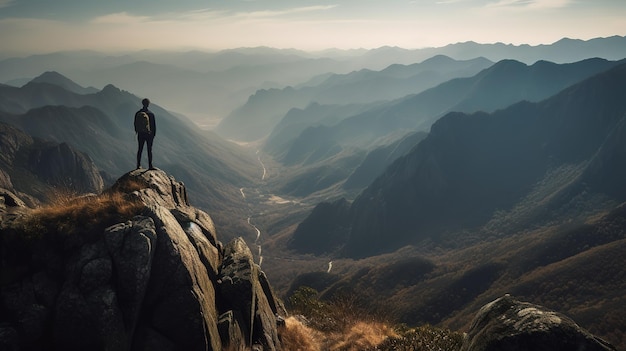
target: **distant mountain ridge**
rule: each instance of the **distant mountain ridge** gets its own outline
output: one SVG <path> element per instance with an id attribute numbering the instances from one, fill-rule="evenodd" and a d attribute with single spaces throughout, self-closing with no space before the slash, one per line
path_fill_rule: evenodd
<path id="1" fill-rule="evenodd" d="M 101 88 L 108 84 L 162 101 L 170 110 L 182 113 L 201 124 L 213 123 L 226 116 L 235 108 L 246 102 L 247 98 L 259 89 L 282 88 L 303 83 L 313 76 L 331 73 L 346 73 L 363 69 L 380 70 L 395 64 L 410 65 L 438 55 L 445 55 L 457 60 L 467 60 L 483 57 L 494 62 L 506 59 L 513 59 L 529 64 L 542 60 L 560 63 L 574 62 L 594 57 L 616 60 L 626 58 L 626 37 L 615 36 L 588 40 L 563 39 L 550 45 L 538 45 L 482 44 L 470 42 L 452 44 L 442 47 L 410 50 L 394 47 L 385 47 L 369 50 L 327 50 L 316 52 L 276 49 L 264 47 L 231 49 L 218 52 L 168 52 L 144 50 L 125 54 L 113 55 L 89 51 L 61 52 L 0 60 L 0 83 L 16 82 L 21 85 L 46 71 L 56 71 L 83 85 Z M 177 76 L 176 72 L 186 72 L 195 74 Z M 155 89 L 166 83 L 167 89 Z M 138 62 L 155 64 L 142 66 Z M 164 75 L 174 79 L 163 80 Z"/>
<path id="2" fill-rule="evenodd" d="M 546 171 L 561 164 L 576 164 L 592 160 L 611 132 L 626 115 L 624 88 L 626 84 L 626 66 L 622 65 L 571 88 L 537 105 L 522 103 L 490 115 L 478 113 L 474 115 L 450 114 L 435 124 L 429 136 L 415 151 L 395 164 L 353 203 L 354 218 L 348 252 L 362 252 L 363 244 L 381 236 L 381 229 L 399 239 L 408 234 L 412 243 L 420 237 L 434 235 L 439 232 L 484 224 L 497 208 L 510 209 Z M 570 194 L 570 198 L 549 207 L 557 208 L 565 205 L 577 194 Z M 378 203 L 386 203 L 387 211 L 374 210 Z M 612 174 L 606 168 L 602 174 Z M 615 194 L 604 194 L 611 199 Z M 618 197 L 616 201 L 626 200 Z M 588 191 L 599 191 L 592 188 Z"/>
<path id="3" fill-rule="evenodd" d="M 472 77 L 453 79 L 421 93 L 386 103 L 363 105 L 323 105 L 313 104 L 304 109 L 293 109 L 285 116 L 265 142 L 264 150 L 284 165 L 309 167 L 343 157 L 357 149 L 372 153 L 368 162 L 373 161 L 377 154 L 382 155 L 384 149 L 412 132 L 426 133 L 437 119 L 451 111 L 457 111 L 470 113 L 478 111 L 492 112 L 523 100 L 537 102 L 546 99 L 571 85 L 598 73 L 619 65 L 622 61 L 608 61 L 600 59 L 590 59 L 570 64 L 558 64 L 542 61 L 529 66 L 517 61 L 505 60 L 497 63 Z M 363 181 L 372 181 L 391 162 L 383 162 L 371 169 L 373 173 L 363 178 L 357 189 L 369 185 Z M 354 178 L 343 189 L 356 189 L 350 185 Z M 420 140 L 415 140 L 415 144 L 403 147 L 407 151 Z M 334 168 L 345 170 L 345 164 Z M 312 177 L 316 170 L 313 166 Z"/>
<path id="4" fill-rule="evenodd" d="M 221 121 L 215 130 L 219 133 L 237 140 L 252 141 L 265 137 L 289 110 L 295 108 L 303 108 L 313 103 L 325 105 L 336 104 L 340 105 L 361 104 L 398 99 L 407 95 L 415 94 L 451 79 L 461 77 L 469 77 L 494 64 L 483 58 L 459 61 L 443 56 L 436 56 L 425 61 L 407 66 L 396 64 L 379 71 L 374 71 L 365 69 L 345 74 L 332 74 L 316 85 L 305 85 L 301 87 L 289 86 L 283 89 L 260 90 L 250 97 L 247 102 Z"/>
<path id="5" fill-rule="evenodd" d="M 92 94 L 98 92 L 98 89 L 92 87 L 88 88 L 85 88 L 79 85 L 62 75 L 57 72 L 52 71 L 48 71 L 35 78 L 30 81 L 36 83 L 47 83 L 59 86 L 69 91 L 79 94 Z"/>
<path id="6" fill-rule="evenodd" d="M 624 186 L 617 180 L 626 177 L 625 168 L 616 160 L 625 155 L 620 145 L 626 136 L 619 133 L 626 117 L 626 65 L 620 65 L 571 87 L 549 99 L 538 103 L 523 102 L 490 114 L 482 112 L 473 114 L 450 113 L 433 125 L 431 132 L 416 148 L 393 164 L 355 200 L 350 209 L 351 222 L 345 253 L 350 256 L 361 257 L 395 250 L 405 245 L 419 243 L 425 240 L 446 241 L 446 235 L 487 224 L 497 210 L 525 212 L 523 221 L 547 220 L 564 210 L 575 215 L 615 201 L 626 201 Z M 541 199 L 527 204 L 529 194 L 542 190 L 538 185 L 542 180 L 551 186 L 536 195 Z M 587 203 L 574 202 L 579 196 L 585 196 Z"/>

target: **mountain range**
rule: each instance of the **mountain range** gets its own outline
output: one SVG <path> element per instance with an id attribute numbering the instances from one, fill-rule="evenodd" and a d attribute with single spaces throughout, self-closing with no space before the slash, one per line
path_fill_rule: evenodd
<path id="1" fill-rule="evenodd" d="M 293 263 L 292 271 L 301 273 L 282 289 L 294 291 L 301 286 L 314 286 L 323 300 L 331 300 L 349 296 L 376 311 L 382 311 L 410 325 L 429 323 L 464 329 L 469 327 L 471 313 L 500 294 L 509 293 L 545 304 L 565 312 L 594 331 L 622 346 L 626 316 L 620 306 L 624 303 L 624 264 L 626 180 L 626 64 L 620 64 L 572 85 L 546 99 L 536 102 L 522 101 L 492 112 L 451 112 L 436 121 L 427 136 L 412 149 L 394 162 L 352 202 L 342 199 L 320 203 L 296 226 L 291 236 L 285 235 L 273 242 L 276 248 L 317 255 L 316 270 L 310 263 Z M 265 258 L 270 272 L 282 261 Z"/>
<path id="2" fill-rule="evenodd" d="M 215 130 L 222 135 L 238 140 L 252 141 L 264 138 L 291 108 L 304 108 L 312 103 L 341 105 L 360 104 L 391 100 L 414 94 L 454 78 L 471 76 L 494 63 L 483 58 L 461 61 L 457 61 L 445 56 L 435 56 L 422 62 L 409 65 L 394 64 L 380 71 L 374 71 L 365 69 L 345 74 L 335 74 L 325 77 L 321 82 L 307 83 L 300 87 L 287 87 L 283 89 L 274 89 L 260 90 L 250 97 L 246 103 L 222 120 Z"/>
<path id="3" fill-rule="evenodd" d="M 558 64 L 542 61 L 529 66 L 517 61 L 503 60 L 471 77 L 453 79 L 414 95 L 409 95 L 391 102 L 347 105 L 328 105 L 312 104 L 304 109 L 291 109 L 265 141 L 263 150 L 290 169 L 298 165 L 295 180 L 299 185 L 297 195 L 301 196 L 323 190 L 319 182 L 306 187 L 307 179 L 326 179 L 325 185 L 332 180 L 331 185 L 339 185 L 350 177 L 367 157 L 369 162 L 360 171 L 367 169 L 369 174 L 360 183 L 358 189 L 352 181 L 344 188 L 360 190 L 381 173 L 398 156 L 415 146 L 420 139 L 405 139 L 407 135 L 413 132 L 427 133 L 436 120 L 450 111 L 471 112 L 482 111 L 491 112 L 521 101 L 540 101 L 575 83 L 624 62 L 599 59 L 590 59 L 569 64 Z M 379 158 L 385 150 L 397 150 L 393 157 Z M 291 180 L 280 191 L 292 194 Z M 394 145 L 404 139 L 401 149 L 396 149 Z M 381 160 L 376 164 L 371 162 Z"/>
<path id="4" fill-rule="evenodd" d="M 281 88 L 302 84 L 316 75 L 341 74 L 364 69 L 379 71 L 396 64 L 411 65 L 438 55 L 444 55 L 457 60 L 471 60 L 481 56 L 495 63 L 504 59 L 513 59 L 529 64 L 542 60 L 558 63 L 568 63 L 595 57 L 616 60 L 626 57 L 626 37 L 615 36 L 588 40 L 564 39 L 552 44 L 533 46 L 526 45 L 482 44 L 472 42 L 458 43 L 436 48 L 408 49 L 385 47 L 369 50 L 328 50 L 312 53 L 289 49 L 276 49 L 264 47 L 231 49 L 217 52 L 166 52 L 146 50 L 113 55 L 91 51 L 76 51 L 7 58 L 0 60 L 0 82 L 20 87 L 45 71 L 56 71 L 84 86 L 101 89 L 110 84 L 139 95 L 146 96 L 173 111 L 184 114 L 200 124 L 213 125 L 235 108 L 244 104 L 249 96 L 259 89 Z M 163 82 L 168 82 L 164 89 Z"/>
<path id="5" fill-rule="evenodd" d="M 426 138 L 408 154 L 395 162 L 356 199 L 350 209 L 351 223 L 344 253 L 350 256 L 361 257 L 397 249 L 408 244 L 416 244 L 425 240 L 446 241 L 446 236 L 464 229 L 481 227 L 492 220 L 496 210 L 513 217 L 523 226 L 556 219 L 565 209 L 569 216 L 587 213 L 605 202 L 613 203 L 624 201 L 624 187 L 618 180 L 625 170 L 617 161 L 623 153 L 620 149 L 624 135 L 620 134 L 626 113 L 624 90 L 626 83 L 626 64 L 590 78 L 565 90 L 551 98 L 538 103 L 522 102 L 492 113 L 478 112 L 473 114 L 451 113 L 437 121 Z M 583 208 L 569 209 L 576 201 L 585 204 Z"/>

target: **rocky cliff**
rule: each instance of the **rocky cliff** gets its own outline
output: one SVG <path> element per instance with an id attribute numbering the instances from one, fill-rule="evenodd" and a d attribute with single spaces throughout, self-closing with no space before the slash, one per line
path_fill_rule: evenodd
<path id="1" fill-rule="evenodd" d="M 20 194 L 25 202 L 32 204 L 37 202 L 37 199 L 42 200 L 61 189 L 86 193 L 100 193 L 104 187 L 104 182 L 98 170 L 90 156 L 76 149 L 67 143 L 58 143 L 32 137 L 17 128 L 0 122 L 0 188 Z M 30 199 L 30 195 L 36 199 Z"/>
<path id="2" fill-rule="evenodd" d="M 189 204 L 185 186 L 161 170 L 135 170 L 124 175 L 109 189 L 100 195 L 77 199 L 69 204 L 32 210 L 15 201 L 5 201 L 0 210 L 0 252 L 2 265 L 0 271 L 0 350 L 34 350 L 47 349 L 72 350 L 280 350 L 277 324 L 286 313 L 243 240 L 238 238 L 224 246 L 218 239 L 213 222 L 209 215 Z"/>

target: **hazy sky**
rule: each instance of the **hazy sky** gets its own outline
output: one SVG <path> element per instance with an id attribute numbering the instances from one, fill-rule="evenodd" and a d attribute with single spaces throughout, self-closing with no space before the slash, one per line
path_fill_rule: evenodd
<path id="1" fill-rule="evenodd" d="M 3 54 L 15 52 L 46 52 L 73 49 L 94 49 L 102 51 L 136 49 L 178 49 L 182 48 L 219 49 L 241 47 L 267 46 L 311 50 L 330 48 L 372 48 L 388 45 L 409 48 L 433 47 L 470 40 L 482 43 L 543 44 L 552 43 L 564 37 L 586 39 L 626 34 L 626 0 L 220 0 L 0 0 L 0 49 Z"/>

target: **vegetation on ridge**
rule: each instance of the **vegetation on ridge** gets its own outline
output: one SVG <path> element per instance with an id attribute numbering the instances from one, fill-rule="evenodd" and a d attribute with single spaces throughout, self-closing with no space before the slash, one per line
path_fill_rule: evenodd
<path id="1" fill-rule="evenodd" d="M 321 301 L 318 297 L 318 292 L 310 287 L 303 286 L 296 290 L 291 296 L 288 301 L 293 313 L 298 317 L 288 317 L 282 337 L 285 349 L 307 351 L 311 350 L 348 351 L 382 351 L 393 350 L 430 351 L 439 350 L 454 351 L 460 349 L 463 338 L 462 334 L 448 330 L 427 325 L 414 328 L 409 328 L 404 325 L 396 325 L 392 327 L 384 313 L 375 314 L 351 295 L 346 295 L 327 301 Z"/>
<path id="2" fill-rule="evenodd" d="M 136 215 L 140 214 L 145 206 L 138 200 L 125 193 L 136 190 L 146 186 L 136 182 L 131 179 L 123 184 L 116 184 L 117 188 L 109 190 L 97 195 L 93 194 L 79 195 L 68 189 L 57 188 L 48 194 L 48 203 L 40 207 L 27 211 L 11 220 L 4 223 L 0 245 L 11 249 L 3 252 L 6 260 L 20 262 L 24 260 L 30 260 L 32 252 L 36 250 L 39 245 L 53 245 L 68 251 L 82 243 L 91 241 L 103 233 L 104 229 L 110 226 L 130 219 Z"/>

